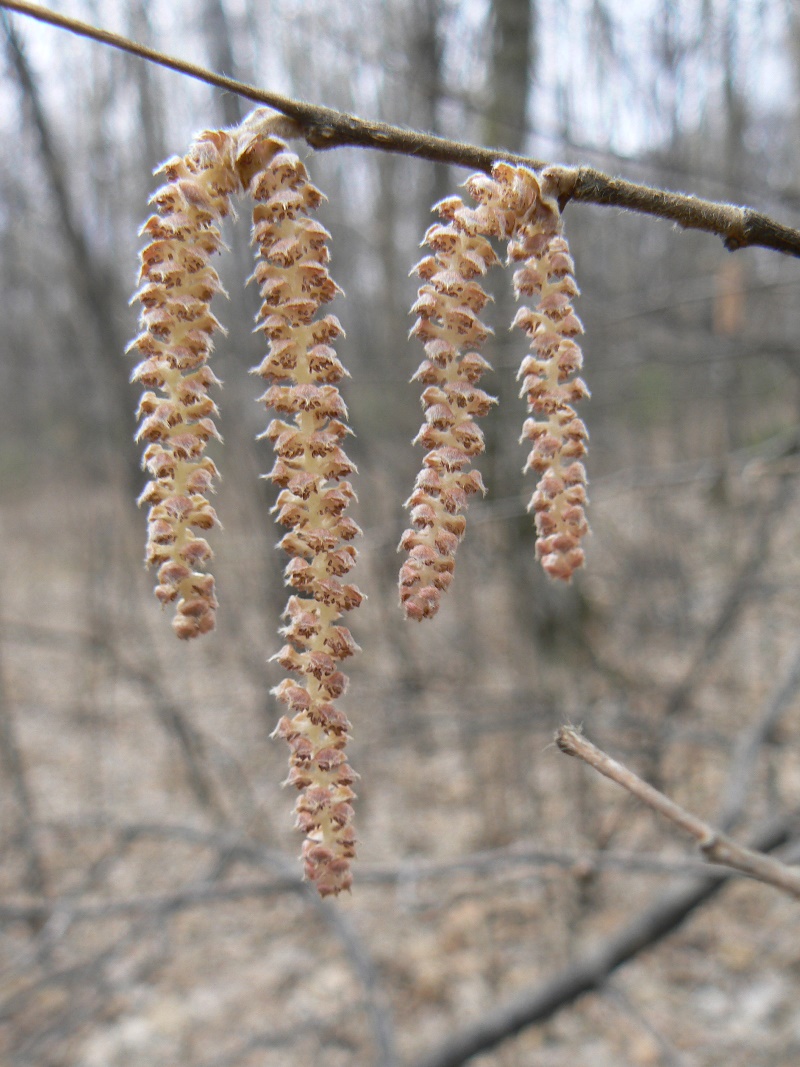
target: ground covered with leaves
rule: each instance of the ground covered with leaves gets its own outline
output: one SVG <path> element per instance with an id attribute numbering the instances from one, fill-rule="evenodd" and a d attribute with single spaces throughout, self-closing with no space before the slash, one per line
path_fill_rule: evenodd
<path id="1" fill-rule="evenodd" d="M 141 522 L 122 493 L 52 485 L 34 495 L 18 487 L 6 499 L 1 597 L 0 710 L 3 773 L 0 884 L 0 1056 L 12 1067 L 285 1067 L 443 1063 L 441 1047 L 504 1005 L 553 983 L 705 869 L 687 841 L 613 785 L 556 751 L 551 736 L 562 722 L 581 723 L 590 738 L 710 822 L 725 814 L 740 840 L 800 806 L 800 694 L 790 688 L 768 731 L 757 732 L 799 654 L 800 588 L 794 460 L 756 454 L 711 476 L 701 467 L 665 489 L 663 469 L 600 480 L 592 490 L 592 535 L 587 570 L 573 586 L 553 588 L 517 549 L 529 522 L 496 501 L 474 506 L 450 596 L 434 622 L 403 623 L 394 592 L 399 506 L 376 475 L 361 496 L 366 537 L 357 579 L 369 598 L 352 627 L 365 652 L 354 661 L 346 706 L 354 727 L 359 853 L 353 894 L 322 902 L 301 881 L 282 743 L 268 738 L 280 714 L 268 690 L 279 681 L 277 622 L 284 598 L 266 502 L 224 487 L 217 573 L 221 605 L 217 633 L 189 646 L 176 642 L 139 566 Z M 648 945 L 590 992 L 471 1060 L 477 1065 L 593 1065 L 788 1067 L 800 1058 L 798 903 L 765 886 L 732 879 L 663 940 Z"/>

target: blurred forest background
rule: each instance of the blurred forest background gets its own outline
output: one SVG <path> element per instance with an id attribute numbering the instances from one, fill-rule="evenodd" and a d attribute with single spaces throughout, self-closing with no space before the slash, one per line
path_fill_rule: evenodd
<path id="1" fill-rule="evenodd" d="M 769 822 L 786 841 L 800 803 L 800 266 L 772 252 L 726 253 L 718 239 L 615 210 L 571 204 L 564 215 L 582 291 L 590 445 L 590 538 L 586 570 L 568 588 L 547 583 L 534 558 L 515 375 L 525 347 L 505 329 L 513 310 L 506 292 L 496 292 L 486 388 L 502 401 L 487 423 L 486 500 L 472 503 L 453 588 L 432 624 L 405 625 L 395 602 L 403 506 L 422 456 L 408 444 L 421 423 L 417 388 L 408 384 L 422 353 L 407 337 L 416 281 L 408 277 L 435 200 L 455 191 L 466 172 L 353 148 L 303 155 L 328 199 L 319 216 L 332 233 L 332 273 L 348 296 L 332 309 L 342 318 L 360 503 L 354 514 L 365 530 L 356 580 L 370 600 L 350 621 L 360 645 L 345 706 L 353 724 L 360 850 L 353 896 L 322 904 L 299 883 L 284 743 L 274 742 L 277 624 L 286 599 L 265 471 L 273 465 L 248 369 L 260 361 L 246 211 L 229 229 L 221 273 L 231 299 L 215 309 L 230 331 L 215 352 L 225 448 L 212 451 L 224 477 L 216 503 L 225 529 L 213 536 L 221 608 L 216 633 L 189 646 L 177 643 L 142 568 L 145 518 L 133 505 L 144 479 L 132 438 L 137 394 L 123 350 L 137 329 L 130 297 L 154 168 L 203 128 L 239 122 L 248 104 L 165 70 L 24 18 L 0 16 L 0 494 L 2 541 L 0 564 L 0 1060 L 11 1067 L 303 1067 L 307 1064 L 442 1067 L 467 1059 L 447 1046 L 493 1019 L 498 1039 L 470 1061 L 483 1066 L 787 1067 L 800 1061 L 800 953 L 796 905 L 765 885 L 710 879 L 684 839 L 551 744 L 554 729 L 568 720 L 687 806 L 746 840 Z M 791 0 L 569 0 L 547 5 L 535 0 L 52 0 L 50 7 L 263 87 L 362 115 L 558 162 L 585 162 L 640 182 L 754 206 L 793 226 L 800 223 L 800 7 Z M 540 1002 L 521 1032 L 496 1013 L 500 1008 Z M 585 972 L 592 994 L 574 1000 L 568 980 Z"/>

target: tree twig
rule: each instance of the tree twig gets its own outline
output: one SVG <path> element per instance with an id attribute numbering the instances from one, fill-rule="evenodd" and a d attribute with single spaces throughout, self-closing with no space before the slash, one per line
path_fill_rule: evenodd
<path id="1" fill-rule="evenodd" d="M 504 151 L 456 141 L 361 118 L 335 109 L 303 102 L 229 78 L 202 67 L 139 44 L 123 36 L 49 10 L 26 0 L 0 0 L 0 6 L 118 49 L 271 108 L 297 121 L 308 144 L 316 149 L 355 146 L 402 154 L 426 160 L 488 171 L 496 160 L 503 159 L 540 169 L 548 164 L 544 161 Z M 730 251 L 759 245 L 788 255 L 800 256 L 800 230 L 785 225 L 754 209 L 700 199 L 694 196 L 662 190 L 613 177 L 591 167 L 560 167 L 560 202 L 574 201 L 616 207 L 669 220 L 681 227 L 717 234 Z"/>
<path id="2" fill-rule="evenodd" d="M 707 823 L 640 778 L 635 773 L 590 742 L 572 727 L 561 727 L 556 735 L 556 744 L 562 752 L 580 759 L 603 775 L 619 784 L 639 800 L 669 820 L 696 839 L 700 850 L 710 862 L 731 868 L 800 899 L 800 872 L 773 858 L 747 848 Z"/>
<path id="3" fill-rule="evenodd" d="M 660 1061 L 663 1067 L 688 1067 L 687 1062 L 678 1048 L 656 1027 L 619 984 L 612 980 L 605 983 L 601 995 L 608 1001 L 613 1004 L 635 1024 L 647 1033 L 658 1046 L 660 1053 Z"/>
<path id="4" fill-rule="evenodd" d="M 705 676 L 734 633 L 744 610 L 749 606 L 761 576 L 769 560 L 774 536 L 780 528 L 780 521 L 795 497 L 790 478 L 781 477 L 777 479 L 770 501 L 760 509 L 756 521 L 749 532 L 749 544 L 746 556 L 725 592 L 712 621 L 698 642 L 690 663 L 683 676 L 669 692 L 665 701 L 663 719 L 665 724 L 676 715 L 686 710 L 693 692 Z"/>
<path id="5" fill-rule="evenodd" d="M 0 768 L 11 782 L 11 788 L 18 810 L 18 836 L 25 859 L 25 872 L 23 884 L 28 891 L 44 895 L 47 891 L 47 881 L 45 865 L 37 837 L 35 808 L 25 760 L 18 737 L 16 721 L 8 698 L 3 667 L 3 649 L 0 645 Z M 32 920 L 34 928 L 36 928 L 36 920 Z"/>
<path id="6" fill-rule="evenodd" d="M 706 863 L 700 860 L 667 857 L 645 852 L 631 852 L 606 849 L 589 850 L 547 849 L 515 845 L 469 853 L 453 860 L 407 859 L 395 865 L 363 863 L 360 868 L 359 884 L 363 886 L 404 886 L 441 881 L 462 874 L 480 877 L 498 876 L 503 870 L 557 868 L 582 874 L 588 871 L 625 871 L 662 877 L 713 876 Z M 205 829 L 174 823 L 120 823 L 101 818 L 39 823 L 40 830 L 49 832 L 108 831 L 127 843 L 140 840 L 182 841 L 224 853 L 227 857 L 252 868 L 290 862 L 290 858 L 237 833 Z M 25 904 L 10 905 L 10 912 L 0 904 L 0 923 L 17 915 L 15 908 L 39 908 L 39 902 L 29 901 Z M 291 878 L 286 884 L 287 891 L 299 890 L 299 876 L 291 869 Z M 717 878 L 727 878 L 730 872 L 717 872 Z M 62 895 L 57 902 L 60 908 L 64 899 Z"/>
<path id="7" fill-rule="evenodd" d="M 762 747 L 770 740 L 784 713 L 791 707 L 800 688 L 800 641 L 795 647 L 785 675 L 776 685 L 770 694 L 758 718 L 739 735 L 734 748 L 728 782 L 716 821 L 723 830 L 730 831 L 742 817 Z"/>

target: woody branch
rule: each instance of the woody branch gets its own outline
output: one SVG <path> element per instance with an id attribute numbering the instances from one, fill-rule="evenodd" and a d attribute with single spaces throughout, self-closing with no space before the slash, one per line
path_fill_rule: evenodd
<path id="1" fill-rule="evenodd" d="M 127 38 L 23 0 L 0 0 L 0 6 L 121 50 L 255 102 L 269 106 L 297 122 L 297 135 L 317 150 L 355 145 L 489 172 L 499 158 L 538 170 L 551 165 L 546 161 L 507 152 L 499 148 L 487 148 L 364 119 L 323 106 L 306 103 L 228 78 L 195 64 L 146 47 Z M 562 209 L 570 201 L 616 207 L 669 220 L 685 229 L 695 229 L 718 235 L 730 251 L 748 247 L 764 247 L 787 255 L 800 256 L 800 231 L 751 208 L 712 201 L 655 188 L 614 177 L 588 166 L 560 167 L 559 200 Z"/>
<path id="2" fill-rule="evenodd" d="M 773 858 L 740 845 L 725 834 L 717 830 L 638 777 L 635 773 L 590 742 L 572 727 L 562 727 L 556 734 L 556 745 L 565 754 L 579 758 L 599 772 L 624 788 L 639 800 L 695 838 L 701 851 L 710 862 L 731 868 L 783 891 L 800 899 L 800 872 Z"/>

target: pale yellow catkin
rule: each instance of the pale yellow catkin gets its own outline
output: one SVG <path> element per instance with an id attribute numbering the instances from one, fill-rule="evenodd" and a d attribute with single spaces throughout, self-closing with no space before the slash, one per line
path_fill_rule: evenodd
<path id="1" fill-rule="evenodd" d="M 538 175 L 526 168 L 502 165 L 493 172 L 498 179 L 501 173 L 526 207 L 518 221 L 508 248 L 508 262 L 519 264 L 513 276 L 516 297 L 534 299 L 535 307 L 521 306 L 512 324 L 527 334 L 532 352 L 521 365 L 522 392 L 532 416 L 524 424 L 521 441 L 532 443 L 526 467 L 540 476 L 528 509 L 534 512 L 537 532 L 536 551 L 546 572 L 553 578 L 569 580 L 585 560 L 582 542 L 589 530 L 585 514 L 586 494 L 586 472 L 582 460 L 586 453 L 588 432 L 574 405 L 589 396 L 589 390 L 577 373 L 582 368 L 583 354 L 576 339 L 584 330 L 571 302 L 579 293 L 559 207 L 557 172 L 546 170 Z"/>
<path id="2" fill-rule="evenodd" d="M 327 271 L 329 234 L 311 215 L 323 197 L 309 181 L 305 166 L 280 138 L 260 135 L 241 146 L 239 166 L 250 175 L 247 188 L 254 200 L 253 237 L 259 256 L 254 274 L 263 302 L 256 321 L 269 344 L 268 355 L 254 371 L 269 385 L 260 400 L 276 414 L 263 435 L 271 440 L 277 456 L 268 478 L 279 487 L 277 518 L 287 531 L 279 545 L 292 557 L 285 570 L 286 583 L 295 589 L 287 605 L 286 645 L 274 658 L 299 679 L 287 678 L 274 691 L 288 709 L 275 731 L 291 748 L 289 783 L 298 789 L 297 824 L 305 835 L 303 854 L 305 873 L 323 897 L 350 889 L 356 841 L 352 823 L 355 775 L 344 752 L 351 724 L 336 704 L 348 681 L 339 664 L 359 649 L 340 618 L 364 599 L 359 589 L 343 580 L 357 559 L 352 540 L 362 532 L 345 512 L 355 495 L 348 478 L 355 469 L 342 448 L 347 433 L 347 411 L 337 386 L 346 373 L 331 343 L 343 333 L 337 317 L 318 313 L 339 291 Z"/>
<path id="3" fill-rule="evenodd" d="M 410 333 L 424 344 L 425 358 L 413 378 L 425 387 L 421 397 L 426 419 L 415 441 L 427 449 L 411 498 L 407 500 L 412 526 L 403 533 L 399 548 L 408 554 L 399 575 L 400 602 L 407 618 L 421 621 L 438 613 L 441 597 L 453 579 L 456 550 L 466 528 L 464 510 L 471 494 L 485 491 L 480 472 L 467 469 L 473 458 L 484 450 L 484 435 L 475 420 L 487 413 L 495 401 L 476 384 L 490 367 L 478 351 L 491 332 L 479 318 L 488 298 L 479 280 L 498 260 L 485 234 L 491 232 L 492 220 L 465 206 L 459 197 L 450 197 L 435 206 L 443 221 L 429 228 L 424 242 L 433 253 L 422 259 L 413 270 L 423 279 L 412 312 L 418 316 Z"/>
<path id="4" fill-rule="evenodd" d="M 213 555 L 209 542 L 195 531 L 207 531 L 219 522 L 206 497 L 218 472 L 212 460 L 204 454 L 208 439 L 219 437 L 212 417 L 218 413 L 208 389 L 220 383 L 206 363 L 213 347 L 212 336 L 221 326 L 210 310 L 211 298 L 221 290 L 220 280 L 210 261 L 221 245 L 219 225 L 231 208 L 231 196 L 240 188 L 233 163 L 236 137 L 228 131 L 207 131 L 198 137 L 185 156 L 168 160 L 160 169 L 167 181 L 151 198 L 157 211 L 142 227 L 150 241 L 141 253 L 141 286 L 135 296 L 142 306 L 141 331 L 130 346 L 142 359 L 131 376 L 146 388 L 139 405 L 140 427 L 136 439 L 146 442 L 143 462 L 151 477 L 139 500 L 149 506 L 146 563 L 159 569 L 155 593 L 162 604 L 176 603 L 173 630 L 184 640 L 213 630 L 217 605 L 213 577 L 205 570 Z"/>
<path id="5" fill-rule="evenodd" d="M 345 512 L 356 496 L 348 477 L 355 469 L 341 446 L 348 433 L 346 409 L 337 385 L 346 373 L 332 345 L 343 332 L 336 316 L 319 312 L 339 291 L 327 271 L 329 233 L 310 216 L 324 197 L 310 182 L 304 165 L 279 136 L 293 124 L 260 108 L 234 130 L 205 131 L 185 154 L 162 165 L 167 182 L 153 196 L 157 211 L 143 227 L 150 241 L 141 254 L 141 331 L 131 346 L 142 358 L 132 377 L 145 385 L 138 438 L 146 442 L 144 462 L 151 476 L 140 501 L 149 504 L 147 562 L 158 567 L 157 597 L 163 604 L 176 602 L 175 631 L 183 639 L 211 631 L 217 605 L 213 578 L 205 569 L 213 554 L 207 541 L 196 532 L 210 529 L 218 520 L 206 497 L 218 472 L 204 452 L 207 440 L 218 435 L 212 418 L 218 411 L 207 390 L 219 383 L 207 364 L 218 322 L 209 309 L 212 296 L 222 288 L 209 259 L 221 248 L 220 223 L 231 210 L 231 196 L 245 191 L 254 199 L 253 236 L 259 255 L 254 275 L 263 301 L 257 324 L 269 343 L 269 353 L 256 371 L 269 385 L 261 400 L 275 415 L 263 435 L 271 440 L 278 456 L 268 477 L 278 486 L 277 519 L 287 530 L 279 545 L 292 557 L 284 574 L 293 591 L 286 608 L 285 645 L 274 658 L 299 679 L 287 678 L 274 691 L 289 712 L 275 729 L 291 746 L 289 783 L 298 788 L 297 821 L 305 836 L 303 851 L 305 873 L 323 897 L 349 888 L 356 841 L 352 824 L 355 775 L 344 753 L 351 724 L 335 703 L 348 686 L 339 664 L 359 649 L 340 618 L 364 599 L 357 587 L 343 580 L 357 559 L 353 541 L 362 531 Z"/>

